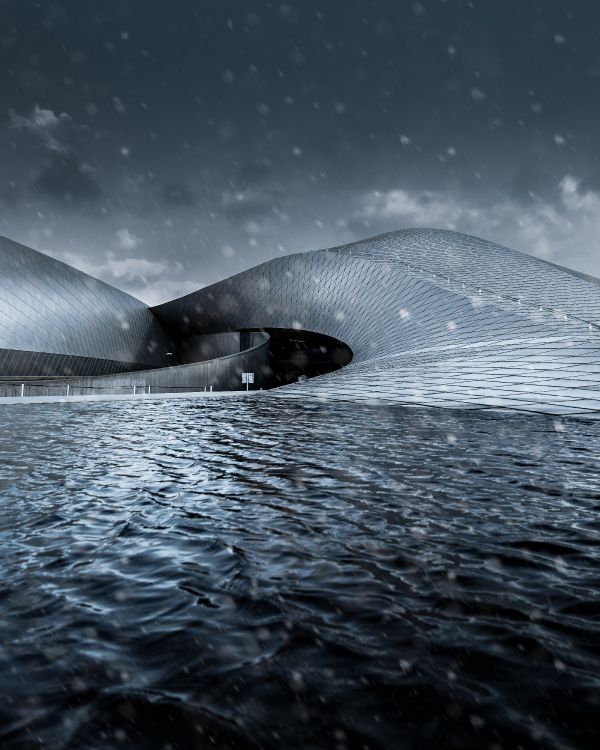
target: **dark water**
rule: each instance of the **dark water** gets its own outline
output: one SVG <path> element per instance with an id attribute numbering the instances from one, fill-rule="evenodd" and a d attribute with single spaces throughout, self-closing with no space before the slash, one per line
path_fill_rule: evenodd
<path id="1" fill-rule="evenodd" d="M 265 399 L 4 406 L 0 412 L 0 555 L 0 746 L 7 748 L 336 748 L 597 748 L 600 712 L 600 424 L 542 417 L 359 406 L 278 402 Z"/>

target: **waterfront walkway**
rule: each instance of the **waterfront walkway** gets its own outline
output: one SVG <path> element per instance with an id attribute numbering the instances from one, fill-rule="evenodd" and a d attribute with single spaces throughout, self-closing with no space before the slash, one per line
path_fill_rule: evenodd
<path id="1" fill-rule="evenodd" d="M 223 399 L 239 397 L 254 397 L 263 391 L 241 391 L 173 392 L 157 393 L 115 394 L 71 395 L 58 395 L 0 397 L 0 405 L 42 403 L 61 403 L 107 401 L 138 400 L 143 401 L 173 399 Z"/>

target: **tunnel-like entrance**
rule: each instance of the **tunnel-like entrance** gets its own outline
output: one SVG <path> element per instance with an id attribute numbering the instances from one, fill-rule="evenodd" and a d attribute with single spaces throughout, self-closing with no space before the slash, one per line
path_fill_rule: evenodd
<path id="1" fill-rule="evenodd" d="M 322 334 L 301 330 L 277 328 L 265 328 L 240 331 L 240 349 L 244 348 L 244 335 L 254 333 L 258 330 L 268 333 L 270 338 L 267 379 L 269 388 L 277 387 L 334 371 L 348 364 L 352 359 L 352 351 L 346 344 L 332 337 Z"/>

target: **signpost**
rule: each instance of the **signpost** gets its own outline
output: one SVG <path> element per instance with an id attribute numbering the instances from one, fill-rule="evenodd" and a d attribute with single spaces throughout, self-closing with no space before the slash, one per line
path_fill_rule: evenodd
<path id="1" fill-rule="evenodd" d="M 249 388 L 249 384 L 254 382 L 254 375 L 253 371 L 248 373 L 242 373 L 242 384 L 246 384 L 246 389 L 248 392 Z"/>

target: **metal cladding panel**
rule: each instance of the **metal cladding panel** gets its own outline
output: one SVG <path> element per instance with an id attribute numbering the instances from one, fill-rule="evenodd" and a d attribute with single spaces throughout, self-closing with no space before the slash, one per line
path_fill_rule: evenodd
<path id="1" fill-rule="evenodd" d="M 10 241 L 0 239 L 0 374 L 7 375 L 15 366 L 23 374 L 58 374 L 104 375 L 120 370 L 163 367 L 174 363 L 166 357 L 167 350 L 177 351 L 171 340 L 193 341 L 193 337 L 264 328 L 301 329 L 332 336 L 352 348 L 353 362 L 341 370 L 275 391 L 279 397 L 309 397 L 477 408 L 506 407 L 557 414 L 600 414 L 600 280 L 482 240 L 448 231 L 420 229 L 395 232 L 337 248 L 277 258 L 210 287 L 149 310 L 143 303 L 66 265 Z M 180 370 L 171 367 L 158 379 L 147 373 L 155 384 L 168 387 L 166 375 L 190 384 L 209 375 L 224 384 L 240 365 L 238 356 Z"/>
<path id="2" fill-rule="evenodd" d="M 295 328 L 323 333 L 345 342 L 353 351 L 353 362 L 343 370 L 276 391 L 278 395 L 389 401 L 416 404 L 514 408 L 555 413 L 591 413 L 600 410 L 600 281 L 486 241 L 453 232 L 427 229 L 399 231 L 342 247 L 279 258 L 157 308 L 153 312 L 170 328 L 187 334 L 256 328 Z"/>
<path id="3" fill-rule="evenodd" d="M 165 355 L 172 345 L 167 335 L 144 303 L 61 262 L 5 238 L 0 238 L 0 349 L 31 354 L 32 374 L 53 374 L 84 371 L 101 373 L 145 366 L 159 367 L 169 363 Z M 23 368 L 24 356 L 12 358 L 12 371 L 5 351 L 0 364 L 0 374 L 29 374 Z M 61 355 L 53 358 L 45 355 Z"/>

